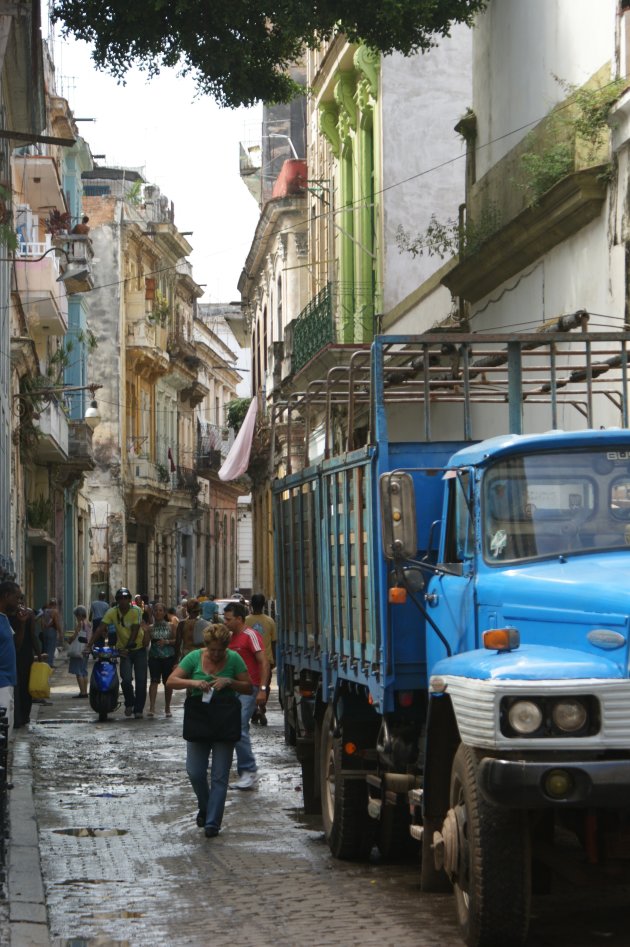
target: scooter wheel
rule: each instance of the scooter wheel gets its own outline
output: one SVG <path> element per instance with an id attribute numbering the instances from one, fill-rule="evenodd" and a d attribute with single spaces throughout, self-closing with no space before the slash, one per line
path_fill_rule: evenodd
<path id="1" fill-rule="evenodd" d="M 98 718 L 100 723 L 101 722 L 106 722 L 108 717 L 108 716 L 107 712 L 99 712 Z"/>

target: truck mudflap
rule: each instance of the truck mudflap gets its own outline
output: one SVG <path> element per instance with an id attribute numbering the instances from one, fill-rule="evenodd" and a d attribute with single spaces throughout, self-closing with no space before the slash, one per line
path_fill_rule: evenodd
<path id="1" fill-rule="evenodd" d="M 563 762 L 559 761 L 530 761 L 483 758 L 479 764 L 478 781 L 481 792 L 490 803 L 511 809 L 529 809 L 557 807 L 630 808 L 630 760 L 591 760 Z"/>

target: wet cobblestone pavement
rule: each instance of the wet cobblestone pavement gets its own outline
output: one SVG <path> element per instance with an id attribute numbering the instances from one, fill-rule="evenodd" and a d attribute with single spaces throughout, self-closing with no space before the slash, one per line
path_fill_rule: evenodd
<path id="1" fill-rule="evenodd" d="M 185 745 L 181 737 L 183 694 L 175 694 L 173 718 L 165 719 L 160 695 L 156 718 L 125 719 L 120 709 L 108 723 L 99 724 L 86 702 L 72 699 L 75 682 L 61 670 L 55 673 L 52 704 L 37 707 L 37 720 L 27 737 L 33 760 L 33 784 L 51 941 L 54 947 L 193 945 L 272 947 L 276 945 L 322 947 L 340 944 L 350 947 L 460 947 L 451 895 L 421 896 L 417 865 L 378 864 L 376 853 L 368 864 L 338 862 L 330 856 L 318 817 L 305 817 L 301 808 L 301 777 L 292 749 L 284 745 L 281 711 L 272 698 L 266 728 L 251 728 L 261 777 L 258 791 L 230 791 L 221 836 L 208 840 L 195 824 L 196 804 L 184 770 Z M 528 947 L 589 947 L 602 943 L 616 947 L 627 944 L 627 890 L 586 892 L 575 889 L 572 897 L 536 899 Z"/>
<path id="2" fill-rule="evenodd" d="M 69 677 L 62 687 L 56 673 L 52 706 L 42 706 L 32 734 L 34 787 L 52 944 L 59 945 L 244 945 L 377 945 L 428 947 L 458 944 L 449 896 L 430 900 L 440 903 L 440 919 L 419 910 L 419 873 L 410 866 L 356 865 L 331 859 L 317 818 L 305 818 L 301 812 L 301 776 L 292 750 L 284 745 L 282 717 L 277 703 L 268 712 L 269 726 L 251 728 L 260 772 L 259 790 L 248 792 L 230 791 L 221 836 L 209 841 L 195 825 L 196 805 L 184 769 L 185 746 L 181 736 L 183 694 L 175 695 L 173 719 L 164 718 L 160 699 L 155 719 L 125 720 L 120 709 L 108 723 L 98 724 L 86 701 L 69 699 L 74 690 Z"/>

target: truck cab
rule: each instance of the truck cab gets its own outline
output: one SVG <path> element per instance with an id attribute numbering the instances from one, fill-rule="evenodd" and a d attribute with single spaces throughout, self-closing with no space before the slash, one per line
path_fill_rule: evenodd
<path id="1" fill-rule="evenodd" d="M 423 856 L 432 862 L 425 873 L 430 887 L 433 869 L 444 870 L 453 885 L 462 932 L 469 944 L 485 943 L 501 924 L 506 943 L 520 943 L 525 935 L 531 888 L 532 850 L 547 865 L 558 864 L 554 843 L 560 828 L 582 841 L 591 864 L 622 864 L 629 854 L 630 694 L 628 644 L 630 609 L 630 457 L 627 431 L 604 430 L 496 437 L 457 451 L 448 464 L 438 566 L 426 587 L 426 606 L 445 639 L 428 635 L 429 701 L 425 782 L 421 793 L 411 792 L 411 801 L 422 802 Z M 514 894 L 490 920 L 480 905 L 498 887 L 497 871 Z"/>

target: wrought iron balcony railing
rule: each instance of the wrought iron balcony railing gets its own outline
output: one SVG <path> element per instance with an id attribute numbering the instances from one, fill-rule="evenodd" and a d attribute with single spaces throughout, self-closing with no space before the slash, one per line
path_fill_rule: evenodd
<path id="1" fill-rule="evenodd" d="M 312 358 L 327 345 L 335 342 L 335 331 L 333 315 L 332 292 L 330 283 L 315 296 L 301 312 L 295 321 L 293 332 L 292 365 L 293 372 L 297 372 Z"/>

